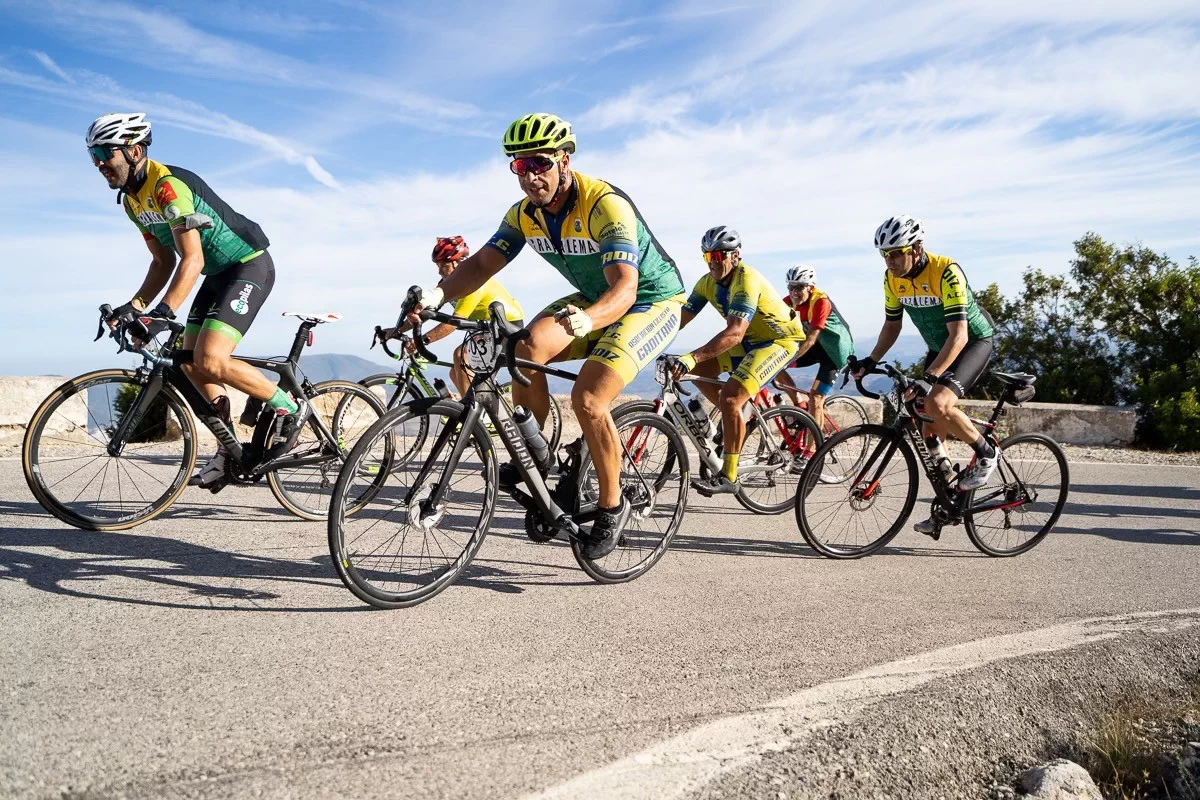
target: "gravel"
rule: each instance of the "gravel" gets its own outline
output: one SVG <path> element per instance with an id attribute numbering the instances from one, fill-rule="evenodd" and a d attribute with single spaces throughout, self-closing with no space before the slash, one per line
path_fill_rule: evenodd
<path id="1" fill-rule="evenodd" d="M 1161 700 L 1174 698 L 1200 682 L 1200 640 L 1194 630 L 1171 634 L 1132 633 L 1112 641 L 1046 655 L 1001 662 L 877 704 L 844 723 L 818 731 L 786 751 L 765 755 L 755 767 L 722 777 L 692 795 L 697 800 L 724 800 L 733 796 L 796 800 L 803 798 L 903 798 L 907 800 L 965 798 L 1013 798 L 1016 776 L 1026 769 L 1056 757 L 1077 754 L 1080 739 L 1106 707 L 1131 694 Z"/>

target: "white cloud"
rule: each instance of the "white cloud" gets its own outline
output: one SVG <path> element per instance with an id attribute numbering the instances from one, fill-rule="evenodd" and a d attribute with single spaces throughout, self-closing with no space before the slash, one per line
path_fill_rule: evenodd
<path id="1" fill-rule="evenodd" d="M 72 84 L 75 80 L 64 70 L 47 54 L 41 51 L 36 50 L 32 50 L 31 53 L 46 69 L 61 80 Z"/>

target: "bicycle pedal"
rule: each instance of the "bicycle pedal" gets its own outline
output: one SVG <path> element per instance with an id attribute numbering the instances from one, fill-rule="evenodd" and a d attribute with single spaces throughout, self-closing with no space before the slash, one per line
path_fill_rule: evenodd
<path id="1" fill-rule="evenodd" d="M 214 495 L 218 493 L 223 489 L 230 484 L 230 480 L 226 477 L 225 477 L 206 487 Z"/>

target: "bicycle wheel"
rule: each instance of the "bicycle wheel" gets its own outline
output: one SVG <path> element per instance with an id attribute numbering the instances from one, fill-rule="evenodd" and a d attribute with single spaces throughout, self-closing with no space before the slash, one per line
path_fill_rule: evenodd
<path id="1" fill-rule="evenodd" d="M 1002 454 L 993 482 L 998 478 L 1001 485 L 990 485 L 970 491 L 965 499 L 967 508 L 1000 502 L 1001 507 L 979 511 L 969 511 L 964 514 L 964 524 L 970 540 L 982 552 L 993 557 L 1006 557 L 1021 554 L 1036 546 L 1051 530 L 1062 513 L 1069 491 L 1069 473 L 1065 456 L 1060 446 L 1051 438 L 1037 433 L 1026 433 L 1012 436 L 1000 443 Z"/>
<path id="2" fill-rule="evenodd" d="M 570 545 L 581 568 L 595 581 L 607 584 L 631 581 L 646 573 L 665 553 L 681 524 L 686 506 L 689 477 L 688 457 L 682 437 L 667 419 L 650 413 L 632 412 L 615 419 L 622 447 L 620 475 L 621 491 L 633 506 L 633 511 L 616 547 L 609 555 L 593 560 L 583 557 L 580 542 L 573 539 Z M 593 462 L 585 445 L 580 466 L 578 512 L 595 508 L 599 493 Z"/>
<path id="3" fill-rule="evenodd" d="M 863 405 L 855 398 L 845 395 L 837 395 L 826 398 L 824 405 L 824 418 L 823 431 L 826 438 L 849 428 L 869 423 L 868 413 Z M 844 448 L 839 452 L 832 452 L 822 472 L 822 481 L 829 483 L 839 483 L 848 480 L 861 466 L 867 454 L 867 442 L 864 438 L 862 450 L 856 453 Z"/>
<path id="4" fill-rule="evenodd" d="M 771 407 L 761 412 L 761 422 L 755 422 L 755 416 L 747 426 L 747 432 L 741 450 L 738 467 L 740 490 L 735 496 L 742 506 L 758 514 L 780 514 L 792 507 L 801 475 L 809 459 L 824 440 L 815 422 L 810 415 L 796 407 L 788 405 Z"/>
<path id="5" fill-rule="evenodd" d="M 806 468 L 795 501 L 795 514 L 800 531 L 807 543 L 816 551 L 830 558 L 841 559 L 858 558 L 878 551 L 897 535 L 910 515 L 917 499 L 919 475 L 914 454 L 898 430 L 880 425 L 865 425 L 845 430 L 827 440 L 816 452 Z M 862 439 L 866 439 L 867 459 L 850 480 L 834 484 L 823 483 L 820 478 L 826 462 L 834 451 L 845 450 L 855 454 L 863 445 Z"/>
<path id="6" fill-rule="evenodd" d="M 295 515 L 308 520 L 324 520 L 328 512 L 330 497 L 346 454 L 366 431 L 384 412 L 383 405 L 369 389 L 350 381 L 330 380 L 316 384 L 309 398 L 313 415 L 319 417 L 335 438 L 330 441 L 311 418 L 305 425 L 295 446 L 284 458 L 280 466 L 267 473 L 267 483 L 276 498 L 284 508 Z M 385 481 L 381 470 L 376 470 L 375 481 L 365 482 L 361 487 L 362 492 L 348 508 L 347 513 L 356 512 Z M 390 440 L 384 439 L 376 450 L 380 465 L 391 462 L 393 451 Z"/>
<path id="7" fill-rule="evenodd" d="M 375 607 L 389 609 L 409 607 L 430 599 L 453 583 L 469 565 L 482 544 L 494 513 L 498 480 L 496 457 L 489 437 L 481 422 L 465 433 L 457 422 L 464 406 L 455 400 L 404 404 L 386 413 L 358 440 L 340 474 L 331 499 L 328 526 L 329 550 L 340 580 L 355 596 Z M 405 440 L 417 426 L 411 425 L 414 416 L 449 417 L 444 436 L 429 437 L 411 461 L 386 472 L 387 482 L 356 515 L 348 513 L 371 479 L 362 472 L 362 462 L 374 458 L 382 442 L 393 436 L 402 450 L 411 446 Z M 448 489 L 435 509 L 425 505 L 442 475 L 457 440 L 465 434 L 470 437 L 460 459 L 450 467 Z M 431 461 L 428 476 L 418 487 L 413 485 L 427 461 Z"/>
<path id="8" fill-rule="evenodd" d="M 164 384 L 115 457 L 107 449 L 124 414 L 132 410 L 143 389 L 134 371 L 111 369 L 89 373 L 63 383 L 44 400 L 30 420 L 23 443 L 22 466 L 29 489 L 46 510 L 65 523 L 86 530 L 115 531 L 129 529 L 158 515 L 180 496 L 195 465 L 195 426 L 191 415 L 173 388 Z"/>
<path id="9" fill-rule="evenodd" d="M 403 383 L 396 373 L 380 373 L 363 379 L 359 384 L 375 392 L 382 392 L 385 409 L 390 410 L 405 402 L 422 399 L 424 396 L 416 385 L 410 385 L 406 396 L 397 396 L 397 389 Z M 396 446 L 393 453 L 393 465 L 400 465 L 408 462 L 424 443 L 430 432 L 430 418 L 422 416 L 418 419 L 414 419 L 411 424 L 418 427 L 410 432 L 414 434 L 404 440 L 410 445 L 405 451 Z M 378 469 L 380 465 L 363 462 L 366 470 Z"/>

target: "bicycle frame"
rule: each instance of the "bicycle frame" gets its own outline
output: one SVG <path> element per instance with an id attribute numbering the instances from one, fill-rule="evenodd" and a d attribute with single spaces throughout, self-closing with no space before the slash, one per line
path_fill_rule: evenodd
<path id="1" fill-rule="evenodd" d="M 166 384 L 174 388 L 196 416 L 225 448 L 236 464 L 240 465 L 246 479 L 256 480 L 268 472 L 279 468 L 320 464 L 328 460 L 327 456 L 309 457 L 287 454 L 262 462 L 263 446 L 270 426 L 261 424 L 270 417 L 261 417 L 249 452 L 237 438 L 236 431 L 221 418 L 215 405 L 204 396 L 183 371 L 182 365 L 191 362 L 194 351 L 177 349 L 173 346 L 184 326 L 172 322 L 169 342 L 156 354 L 144 347 L 131 350 L 142 356 L 151 367 L 147 373 L 145 364 L 136 371 L 144 379 L 143 389 L 120 421 L 107 448 L 109 454 L 114 457 L 119 456 L 131 432 L 135 430 Z M 308 396 L 312 385 L 297 378 L 296 369 L 300 356 L 316 323 L 304 320 L 298 330 L 286 360 L 246 357 L 237 357 L 238 361 L 279 374 L 281 388 L 297 396 Z M 328 441 L 334 441 L 335 437 L 318 414 L 313 414 L 308 418 Z M 345 455 L 339 453 L 338 458 L 344 461 Z"/>
<path id="2" fill-rule="evenodd" d="M 934 491 L 938 504 L 949 516 L 948 522 L 959 522 L 965 514 L 1014 508 L 1036 499 L 1036 492 L 1031 492 L 1020 479 L 1019 474 L 1008 465 L 1002 452 L 998 467 L 1004 477 L 1006 471 L 1012 474 L 1014 482 L 1020 487 L 1021 499 L 993 502 L 1005 494 L 1004 485 L 1008 482 L 1007 477 L 1001 486 L 970 506 L 965 505 L 969 495 L 974 499 L 974 493 L 956 488 L 957 476 L 949 482 L 938 468 L 926 444 L 918 422 L 933 422 L 922 411 L 921 399 L 904 400 L 903 395 L 909 387 L 907 379 L 889 367 L 886 373 L 896 381 L 893 391 L 888 393 L 886 402 L 896 410 L 896 421 L 889 426 L 889 430 L 902 432 L 915 452 Z M 901 441 L 899 436 L 890 438 L 887 447 L 877 447 L 859 471 L 851 485 L 858 486 L 877 462 L 880 468 L 860 495 L 868 500 L 878 486 L 882 471 L 890 461 Z M 995 431 L 1000 417 L 1004 415 L 1005 398 L 1002 394 L 987 421 L 968 416 L 993 446 L 998 446 Z M 858 380 L 859 391 L 866 396 L 880 398 L 877 394 L 866 391 Z M 975 461 L 974 455 L 968 465 L 968 470 Z"/>

